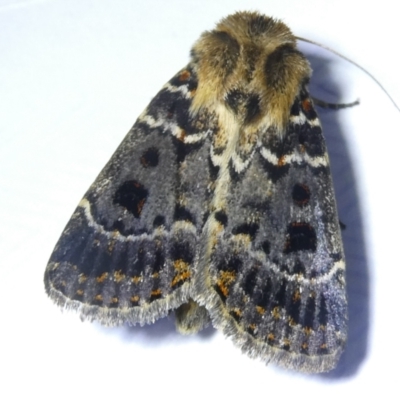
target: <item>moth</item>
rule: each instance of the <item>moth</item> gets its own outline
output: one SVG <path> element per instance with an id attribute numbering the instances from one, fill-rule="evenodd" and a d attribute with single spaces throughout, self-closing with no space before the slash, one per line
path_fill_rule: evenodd
<path id="1" fill-rule="evenodd" d="M 44 279 L 46 292 L 58 306 L 78 311 L 82 318 L 111 326 L 123 324 L 149 324 L 175 310 L 177 330 L 183 333 L 195 333 L 211 323 L 250 356 L 303 372 L 318 373 L 335 368 L 346 341 L 347 323 L 347 304 L 345 286 L 345 262 L 327 152 L 319 121 L 307 88 L 311 73 L 309 62 L 296 47 L 296 38 L 282 22 L 254 12 L 239 12 L 221 20 L 213 31 L 205 31 L 193 47 L 189 64 L 172 78 L 152 100 L 83 198 L 61 236 L 48 263 Z"/>

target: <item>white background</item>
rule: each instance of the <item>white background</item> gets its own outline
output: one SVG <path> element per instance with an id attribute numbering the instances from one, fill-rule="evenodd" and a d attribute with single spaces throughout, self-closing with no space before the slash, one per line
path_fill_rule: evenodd
<path id="1" fill-rule="evenodd" d="M 166 81 L 187 63 L 190 47 L 204 29 L 212 29 L 220 18 L 239 10 L 256 10 L 281 19 L 298 35 L 320 42 L 344 54 L 371 72 L 400 104 L 398 39 L 400 35 L 396 2 L 385 0 L 369 5 L 356 1 L 248 0 L 244 1 L 110 0 L 26 1 L 0 1 L 0 380 L 0 398 L 81 399 L 195 399 L 199 398 L 332 399 L 383 395 L 398 392 L 400 263 L 399 256 L 399 136 L 400 113 L 374 81 L 359 69 L 327 52 L 311 46 L 300 45 L 314 66 L 313 95 L 328 101 L 345 102 L 360 98 L 361 106 L 341 111 L 319 111 L 330 151 L 340 217 L 347 227 L 343 234 L 348 267 L 348 288 L 350 319 L 348 346 L 336 370 L 329 374 L 309 376 L 291 372 L 249 359 L 212 327 L 194 337 L 184 337 L 175 332 L 172 316 L 147 327 L 104 328 L 97 324 L 82 323 L 74 313 L 63 313 L 44 295 L 43 272 L 54 245 L 80 199 L 143 109 Z"/>

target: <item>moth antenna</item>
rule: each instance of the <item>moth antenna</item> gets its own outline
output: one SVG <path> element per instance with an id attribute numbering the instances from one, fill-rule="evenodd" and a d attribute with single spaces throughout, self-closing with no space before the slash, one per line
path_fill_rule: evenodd
<path id="1" fill-rule="evenodd" d="M 338 56 L 352 64 L 361 70 L 373 80 L 377 84 L 390 100 L 397 110 L 400 112 L 400 108 L 393 98 L 379 80 L 371 73 L 365 68 L 348 57 L 347 57 L 335 50 L 329 47 L 317 42 L 311 40 L 296 36 L 296 39 L 301 41 L 315 45 L 328 51 Z M 352 106 L 358 104 L 359 104 L 358 99 L 357 101 L 348 105 L 348 106 Z M 317 104 L 322 107 L 324 107 L 323 105 L 319 104 L 317 99 L 316 105 Z M 336 108 L 346 108 L 340 105 Z M 328 105 L 327 108 L 333 108 Z"/>

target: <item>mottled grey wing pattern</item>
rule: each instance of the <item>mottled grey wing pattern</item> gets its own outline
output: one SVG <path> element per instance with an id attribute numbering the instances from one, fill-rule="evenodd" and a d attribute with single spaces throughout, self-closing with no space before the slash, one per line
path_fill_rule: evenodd
<path id="1" fill-rule="evenodd" d="M 198 240 L 208 209 L 208 191 L 209 171 L 207 163 L 213 127 L 213 118 L 204 111 L 192 118 L 189 114 L 189 108 L 198 83 L 195 72 L 189 65 L 166 84 L 140 117 L 103 170 L 83 198 L 65 229 L 52 255 L 45 273 L 46 290 L 52 299 L 61 306 L 78 310 L 84 319 L 96 319 L 107 325 L 114 325 L 126 322 L 143 324 L 152 322 L 189 299 L 189 284 L 193 274 L 193 265 L 198 256 Z"/>
<path id="2" fill-rule="evenodd" d="M 251 356 L 259 356 L 288 367 L 310 372 L 330 370 L 336 363 L 346 341 L 347 306 L 344 283 L 344 258 L 327 155 L 320 124 L 304 85 L 292 108 L 290 122 L 283 138 L 266 132 L 253 150 L 250 163 L 239 173 L 238 162 L 230 162 L 230 182 L 225 209 L 216 211 L 208 223 L 208 236 L 216 238 L 213 244 L 205 243 L 202 251 L 209 256 L 201 261 L 200 275 L 196 281 L 196 294 L 199 302 L 207 305 L 214 325 L 220 328 Z"/>
<path id="3" fill-rule="evenodd" d="M 46 290 L 52 299 L 61 306 L 77 309 L 85 319 L 96 319 L 107 326 L 123 323 L 151 323 L 176 308 L 177 329 L 183 333 L 193 333 L 203 328 L 210 320 L 249 355 L 305 372 L 321 372 L 331 370 L 336 364 L 346 341 L 347 311 L 344 270 L 345 265 L 327 153 L 320 125 L 307 90 L 311 69 L 307 60 L 296 48 L 296 38 L 282 22 L 256 13 L 235 13 L 222 20 L 213 31 L 205 32 L 193 47 L 191 63 L 168 82 L 143 113 L 80 203 L 62 235 L 51 257 L 45 275 Z"/>

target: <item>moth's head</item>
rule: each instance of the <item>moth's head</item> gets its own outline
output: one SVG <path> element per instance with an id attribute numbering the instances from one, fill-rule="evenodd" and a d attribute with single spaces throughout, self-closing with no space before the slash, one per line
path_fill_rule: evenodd
<path id="1" fill-rule="evenodd" d="M 258 126 L 273 125 L 278 129 L 283 129 L 288 119 L 291 107 L 303 81 L 309 78 L 311 71 L 308 61 L 296 48 L 296 38 L 285 24 L 279 21 L 255 12 L 241 12 L 229 16 L 221 20 L 214 30 L 203 33 L 192 49 L 193 62 L 197 69 L 199 83 L 193 102 L 192 111 L 196 111 L 203 107 L 215 108 L 223 104 L 234 113 L 238 121 L 242 124 Z"/>

